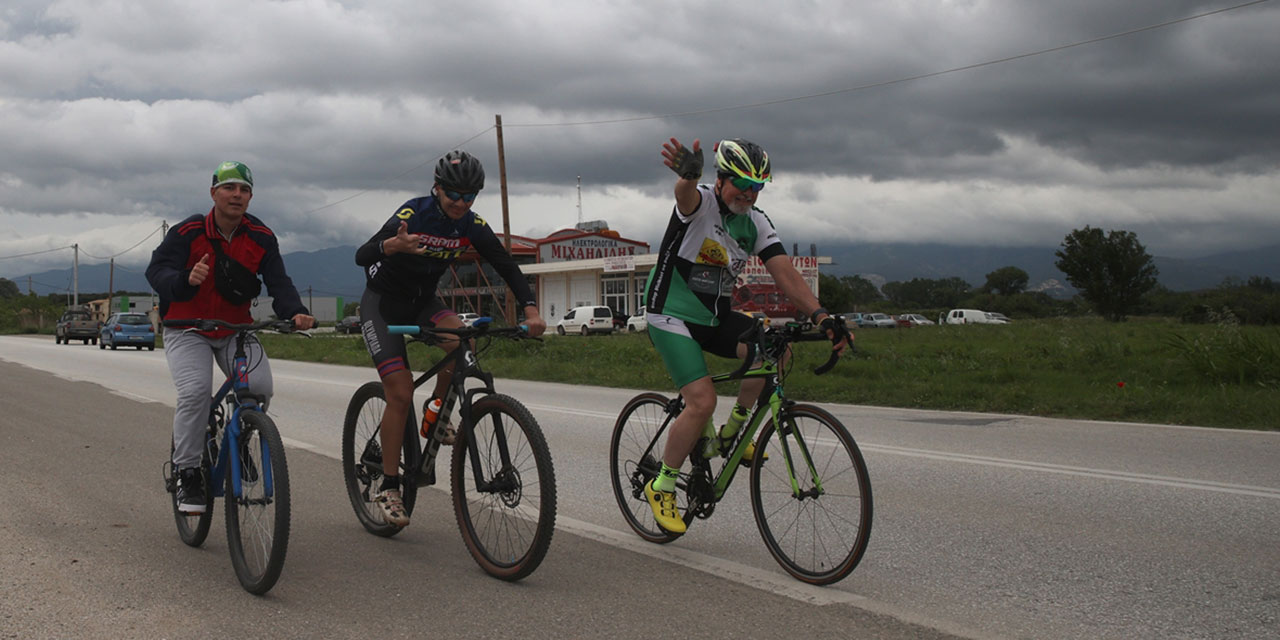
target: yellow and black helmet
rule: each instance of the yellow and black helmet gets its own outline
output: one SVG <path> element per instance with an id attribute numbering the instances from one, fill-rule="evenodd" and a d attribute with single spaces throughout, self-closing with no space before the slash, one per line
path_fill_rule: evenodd
<path id="1" fill-rule="evenodd" d="M 718 177 L 741 178 L 760 184 L 771 181 L 771 167 L 768 155 L 763 148 L 752 142 L 740 138 L 722 140 L 715 145 L 717 173 Z"/>

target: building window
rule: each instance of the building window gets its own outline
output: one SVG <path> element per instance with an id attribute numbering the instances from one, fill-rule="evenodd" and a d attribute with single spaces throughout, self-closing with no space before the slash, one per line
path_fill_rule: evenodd
<path id="1" fill-rule="evenodd" d="M 607 274 L 602 276 L 601 280 L 603 292 L 603 298 L 602 303 L 617 313 L 629 313 L 628 302 L 629 295 L 628 286 L 632 274 L 624 273 L 622 274 Z"/>

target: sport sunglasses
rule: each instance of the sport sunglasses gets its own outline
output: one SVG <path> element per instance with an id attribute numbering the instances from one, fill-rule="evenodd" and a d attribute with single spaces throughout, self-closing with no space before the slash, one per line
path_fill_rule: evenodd
<path id="1" fill-rule="evenodd" d="M 450 190 L 444 190 L 443 192 L 445 196 L 452 200 L 460 200 L 471 204 L 476 198 L 478 194 L 477 192 L 466 193 L 462 193 Z"/>
<path id="2" fill-rule="evenodd" d="M 765 183 L 760 182 L 756 182 L 747 178 L 739 177 L 732 177 L 731 182 L 735 188 L 741 191 L 752 191 L 759 192 L 765 187 Z"/>

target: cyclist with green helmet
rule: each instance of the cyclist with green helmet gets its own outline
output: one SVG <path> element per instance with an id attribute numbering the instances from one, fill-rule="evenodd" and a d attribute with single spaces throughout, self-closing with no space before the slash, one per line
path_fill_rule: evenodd
<path id="1" fill-rule="evenodd" d="M 704 162 L 699 140 L 694 140 L 691 150 L 672 137 L 662 148 L 663 163 L 679 175 L 674 188 L 676 202 L 661 245 L 658 260 L 647 281 L 645 295 L 649 335 L 686 404 L 672 426 L 665 447 L 661 472 L 644 489 L 658 525 L 672 533 L 682 533 L 687 529 L 676 507 L 674 488 L 679 469 L 715 412 L 717 397 L 703 355 L 704 350 L 726 358 L 746 358 L 747 347 L 736 340 L 755 320 L 731 310 L 731 296 L 738 276 L 752 255 L 759 257 L 781 291 L 816 324 L 827 327 L 829 336 L 835 339 L 835 326 L 791 261 L 769 218 L 755 205 L 763 187 L 772 180 L 769 156 L 759 145 L 743 139 L 725 139 L 715 145 L 716 178 L 713 184 L 699 184 Z M 763 378 L 744 381 L 729 419 L 734 428 L 719 433 L 734 434 L 763 388 Z M 842 353 L 852 338 L 847 333 L 834 348 Z M 756 464 L 754 449 L 748 449 L 742 463 Z"/>

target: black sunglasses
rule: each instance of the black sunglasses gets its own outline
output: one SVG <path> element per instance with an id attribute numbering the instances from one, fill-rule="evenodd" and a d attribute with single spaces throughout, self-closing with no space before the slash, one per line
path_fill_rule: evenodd
<path id="1" fill-rule="evenodd" d="M 471 204 L 476 198 L 479 192 L 463 193 L 455 191 L 441 189 L 444 195 L 451 200 L 460 200 Z"/>

